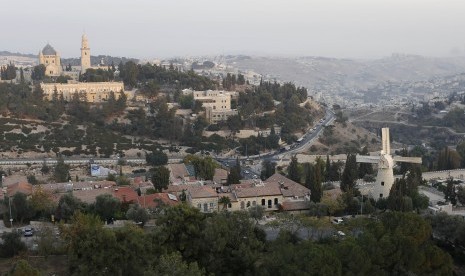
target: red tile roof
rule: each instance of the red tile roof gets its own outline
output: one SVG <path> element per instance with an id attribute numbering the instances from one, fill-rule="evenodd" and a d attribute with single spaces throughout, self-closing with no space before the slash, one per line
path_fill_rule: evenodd
<path id="1" fill-rule="evenodd" d="M 119 186 L 121 187 L 116 187 L 113 191 L 113 196 L 117 198 L 122 202 L 129 202 L 133 201 L 134 202 L 138 202 L 138 195 L 134 188 L 130 187 L 123 187 Z"/>
<path id="2" fill-rule="evenodd" d="M 180 200 L 174 195 L 166 193 L 157 193 L 148 195 L 143 195 L 137 199 L 139 200 L 138 204 L 144 208 L 155 208 L 159 206 L 161 201 L 164 205 L 172 206 L 176 205 L 180 203 Z"/>
<path id="3" fill-rule="evenodd" d="M 13 184 L 12 184 L 7 187 L 7 194 L 8 196 L 12 196 L 17 193 L 22 193 L 26 195 L 31 195 L 32 193 L 32 185 L 26 182 L 18 182 Z"/>

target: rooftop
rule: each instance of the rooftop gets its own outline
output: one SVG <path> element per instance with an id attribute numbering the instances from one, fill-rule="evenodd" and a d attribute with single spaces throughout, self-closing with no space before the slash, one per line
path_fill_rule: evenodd
<path id="1" fill-rule="evenodd" d="M 56 55 L 57 53 L 55 49 L 49 44 L 48 44 L 43 48 L 42 53 L 44 55 Z"/>
<path id="2" fill-rule="evenodd" d="M 293 181 L 286 177 L 278 173 L 275 173 L 275 174 L 269 177 L 266 181 L 267 183 L 274 182 L 279 184 L 281 188 L 282 193 L 284 197 L 303 197 L 309 195 L 310 195 L 310 190 L 304 186 L 298 183 Z"/>

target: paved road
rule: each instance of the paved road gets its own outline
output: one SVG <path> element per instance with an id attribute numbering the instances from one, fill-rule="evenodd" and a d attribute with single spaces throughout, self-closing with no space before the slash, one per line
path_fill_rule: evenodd
<path id="1" fill-rule="evenodd" d="M 325 126 L 334 121 L 334 113 L 328 109 L 326 109 L 326 114 L 324 120 L 320 122 L 320 120 L 313 128 L 309 128 L 306 134 L 302 135 L 303 139 L 300 143 L 296 143 L 287 148 L 265 154 L 256 155 L 247 157 L 243 156 L 238 157 L 241 162 L 241 174 L 244 179 L 259 179 L 261 170 L 261 161 L 264 160 L 277 161 L 288 156 L 301 152 L 310 147 L 311 143 L 321 134 Z M 226 167 L 233 167 L 236 163 L 236 157 L 224 157 L 218 156 L 214 158 L 221 164 Z"/>

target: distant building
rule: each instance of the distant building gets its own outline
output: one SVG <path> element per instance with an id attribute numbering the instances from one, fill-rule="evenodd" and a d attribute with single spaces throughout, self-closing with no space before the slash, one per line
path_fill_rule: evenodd
<path id="1" fill-rule="evenodd" d="M 232 94 L 235 94 L 235 92 L 228 92 L 216 90 L 196 91 L 185 89 L 182 94 L 187 95 L 192 94 L 195 101 L 200 101 L 205 109 L 206 113 L 206 119 L 211 123 L 217 123 L 221 121 L 226 121 L 230 116 L 237 115 L 238 111 L 234 109 L 231 109 L 231 100 Z"/>
<path id="2" fill-rule="evenodd" d="M 81 66 L 72 67 L 72 71 L 64 71 L 62 67 L 61 60 L 59 53 L 48 43 L 39 53 L 39 64 L 45 65 L 46 69 L 45 74 L 47 76 L 56 77 L 62 75 L 70 76 L 74 79 L 78 79 L 79 75 L 85 73 L 87 69 L 99 69 L 108 70 L 108 66 L 99 66 L 101 65 L 93 66 L 91 64 L 91 55 L 87 36 L 83 33 L 81 41 Z"/>
<path id="3" fill-rule="evenodd" d="M 123 82 L 72 82 L 64 84 L 58 83 L 41 83 L 40 85 L 44 93 L 44 97 L 51 100 L 55 91 L 60 95 L 62 94 L 64 99 L 70 101 L 73 97 L 77 91 L 83 97 L 85 101 L 93 103 L 105 101 L 109 99 L 111 92 L 113 92 L 117 100 L 120 96 L 120 92 L 124 90 L 124 86 Z"/>
<path id="4" fill-rule="evenodd" d="M 59 53 L 49 44 L 48 44 L 40 51 L 39 52 L 39 64 L 44 65 L 46 69 L 45 71 L 45 75 L 50 76 L 58 76 L 62 74 L 61 59 Z"/>

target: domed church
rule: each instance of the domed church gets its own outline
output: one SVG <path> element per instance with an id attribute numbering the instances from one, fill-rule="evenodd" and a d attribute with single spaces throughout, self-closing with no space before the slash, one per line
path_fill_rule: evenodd
<path id="1" fill-rule="evenodd" d="M 47 44 L 39 53 L 39 64 L 43 64 L 46 68 L 45 73 L 48 76 L 58 76 L 61 74 L 62 70 L 60 56 L 58 52 L 49 44 Z"/>

